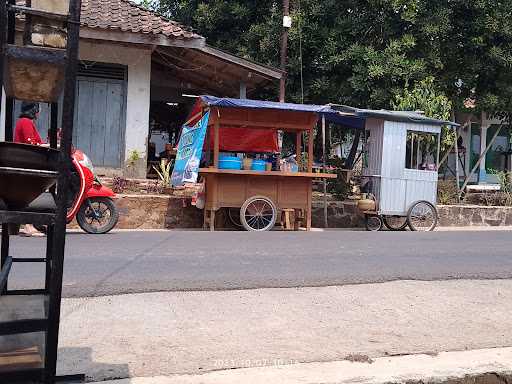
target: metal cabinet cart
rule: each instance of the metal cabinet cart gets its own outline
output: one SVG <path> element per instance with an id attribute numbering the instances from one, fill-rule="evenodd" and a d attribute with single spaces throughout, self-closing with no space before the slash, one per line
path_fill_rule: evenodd
<path id="1" fill-rule="evenodd" d="M 359 109 L 342 106 L 331 106 L 341 112 L 365 119 L 365 130 L 366 144 L 363 171 L 363 177 L 367 182 L 367 191 L 375 200 L 375 209 L 364 212 L 368 230 L 380 230 L 384 224 L 391 230 L 400 230 L 408 226 L 415 231 L 431 231 L 435 229 L 438 219 L 436 205 L 439 156 L 442 126 L 448 125 L 457 126 L 453 123 L 429 118 L 420 113 L 410 112 Z"/>

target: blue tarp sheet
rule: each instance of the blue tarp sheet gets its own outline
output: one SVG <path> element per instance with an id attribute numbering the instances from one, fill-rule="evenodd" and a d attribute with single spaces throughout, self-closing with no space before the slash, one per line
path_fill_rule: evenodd
<path id="1" fill-rule="evenodd" d="M 412 123 L 438 125 L 450 125 L 457 126 L 457 124 L 447 121 L 443 121 L 429 118 L 419 113 L 407 111 L 399 111 L 377 110 L 361 109 L 347 106 L 331 104 L 327 105 L 312 105 L 285 103 L 246 99 L 220 98 L 212 96 L 201 96 L 203 103 L 209 106 L 214 106 L 228 108 L 272 109 L 276 110 L 302 112 L 312 112 L 325 117 L 327 121 L 344 126 L 359 129 L 364 129 L 366 119 L 371 117 L 386 120 L 407 122 Z"/>
<path id="2" fill-rule="evenodd" d="M 325 116 L 326 120 L 330 122 L 358 129 L 363 129 L 365 124 L 365 119 L 357 116 L 349 116 L 340 114 L 339 112 L 333 109 L 328 105 L 311 105 L 303 104 L 283 103 L 267 101 L 246 99 L 220 98 L 206 95 L 200 97 L 204 104 L 211 107 L 232 108 L 268 109 L 276 110 L 300 112 L 310 112 Z"/>

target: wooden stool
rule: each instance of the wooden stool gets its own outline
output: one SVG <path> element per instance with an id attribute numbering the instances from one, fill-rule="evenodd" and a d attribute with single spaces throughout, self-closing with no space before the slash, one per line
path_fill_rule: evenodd
<path id="1" fill-rule="evenodd" d="M 289 230 L 287 231 L 294 230 L 296 225 L 292 225 L 291 214 L 293 213 L 295 217 L 295 210 L 293 209 L 282 209 L 281 218 L 281 227 L 285 230 Z"/>

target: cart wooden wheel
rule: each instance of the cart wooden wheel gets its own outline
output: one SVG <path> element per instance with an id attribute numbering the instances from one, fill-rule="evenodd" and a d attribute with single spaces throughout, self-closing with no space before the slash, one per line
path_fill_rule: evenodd
<path id="1" fill-rule="evenodd" d="M 427 201 L 418 201 L 413 204 L 410 208 L 408 212 L 407 218 L 407 222 L 409 226 L 412 231 L 433 231 L 437 225 L 438 221 L 438 216 L 437 211 L 434 205 Z"/>
<path id="2" fill-rule="evenodd" d="M 404 230 L 407 226 L 408 225 L 407 221 L 407 217 L 399 216 L 383 216 L 383 220 L 384 224 L 389 230 L 394 231 L 399 231 Z"/>
<path id="3" fill-rule="evenodd" d="M 365 224 L 367 231 L 379 231 L 382 229 L 383 225 L 383 220 L 381 216 L 380 215 L 376 215 L 366 214 L 365 217 Z"/>
<path id="4" fill-rule="evenodd" d="M 227 213 L 229 221 L 233 224 L 232 225 L 238 228 L 242 228 L 243 226 L 240 220 L 240 209 L 238 208 L 227 208 Z"/>
<path id="5" fill-rule="evenodd" d="M 271 199 L 263 196 L 253 196 L 245 201 L 240 210 L 240 220 L 244 228 L 248 231 L 269 231 L 274 227 L 277 217 L 277 208 Z"/>

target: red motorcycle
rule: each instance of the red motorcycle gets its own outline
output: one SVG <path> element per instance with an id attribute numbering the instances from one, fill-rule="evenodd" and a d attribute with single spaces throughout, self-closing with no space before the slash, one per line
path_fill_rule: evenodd
<path id="1" fill-rule="evenodd" d="M 110 188 L 104 186 L 94 174 L 94 168 L 90 159 L 81 151 L 77 149 L 73 149 L 72 157 L 71 190 L 67 204 L 68 208 L 67 219 L 68 224 L 76 217 L 77 222 L 81 229 L 90 234 L 105 234 L 112 230 L 117 224 L 119 217 L 117 209 L 113 201 L 115 194 Z M 40 231 L 45 232 L 46 228 L 35 226 Z"/>
<path id="2" fill-rule="evenodd" d="M 115 194 L 110 188 L 104 186 L 94 174 L 94 168 L 90 159 L 84 153 L 77 149 L 74 149 L 72 159 L 74 170 L 72 178 L 74 197 L 68 206 L 67 220 L 69 224 L 75 217 L 79 225 L 85 232 L 93 234 L 105 234 L 112 230 L 117 224 L 119 217 L 117 209 L 113 201 Z"/>

